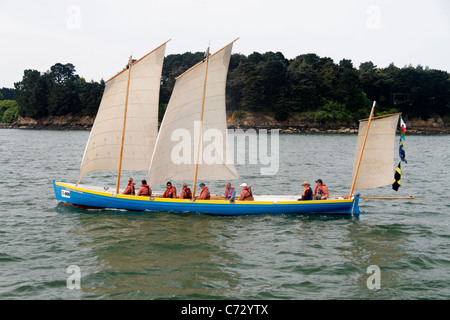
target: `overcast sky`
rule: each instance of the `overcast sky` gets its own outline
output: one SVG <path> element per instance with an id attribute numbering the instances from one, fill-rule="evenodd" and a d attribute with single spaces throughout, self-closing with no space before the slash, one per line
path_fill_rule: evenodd
<path id="1" fill-rule="evenodd" d="M 33 69 L 44 72 L 56 63 L 71 63 L 75 65 L 77 74 L 88 80 L 108 79 L 122 69 L 126 64 L 130 55 L 139 58 L 170 38 L 165 54 L 205 51 L 210 43 L 212 53 L 240 36 L 233 48 L 233 52 L 248 55 L 254 52 L 281 51 L 287 59 L 306 53 L 315 53 L 322 57 L 330 57 L 337 63 L 344 58 L 351 60 L 356 68 L 361 62 L 370 61 L 382 69 L 392 63 L 399 67 L 411 64 L 450 72 L 450 0 L 235 0 L 129 0 L 125 1 L 113 0 L 38 0 L 0 0 L 0 87 L 13 87 L 15 82 L 21 81 L 24 69 Z"/>

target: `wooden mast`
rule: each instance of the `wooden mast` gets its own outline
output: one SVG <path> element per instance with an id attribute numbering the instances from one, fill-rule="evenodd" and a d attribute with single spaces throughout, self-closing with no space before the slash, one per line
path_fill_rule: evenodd
<path id="1" fill-rule="evenodd" d="M 116 194 L 120 193 L 119 192 L 119 189 L 121 173 L 122 165 L 123 151 L 125 134 L 126 124 L 127 112 L 128 104 L 129 90 L 131 73 L 132 61 L 132 57 L 131 55 L 129 59 L 128 74 L 125 105 L 124 114 L 124 116 L 122 134 L 120 153 L 119 160 L 118 174 L 116 188 Z"/>
<path id="2" fill-rule="evenodd" d="M 200 151 L 201 140 L 202 134 L 203 119 L 206 93 L 207 78 L 209 59 L 209 46 L 206 53 L 205 70 L 204 83 L 201 109 L 200 120 L 198 137 L 197 150 L 196 157 L 194 174 L 193 187 L 192 199 L 194 199 L 196 194 L 196 187 L 198 171 L 198 166 Z"/>
<path id="3" fill-rule="evenodd" d="M 376 101 L 374 101 L 369 118 L 367 127 L 363 142 L 360 153 L 357 165 L 353 179 L 349 196 L 351 197 L 353 193 L 355 185 L 359 170 L 363 154 L 368 135 L 370 127 L 374 112 L 375 104 L 376 106 Z"/>

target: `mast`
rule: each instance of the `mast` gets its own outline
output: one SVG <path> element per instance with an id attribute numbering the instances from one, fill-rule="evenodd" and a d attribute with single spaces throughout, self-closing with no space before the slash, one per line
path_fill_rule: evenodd
<path id="1" fill-rule="evenodd" d="M 232 42 L 215 53 L 209 50 L 208 60 L 205 55 L 201 61 L 176 78 L 175 84 L 160 127 L 148 172 L 147 182 L 153 185 L 173 180 L 194 181 L 194 186 L 198 185 L 199 181 L 203 179 L 216 180 L 228 180 L 237 179 L 239 176 L 233 163 L 228 163 L 223 156 L 229 154 L 229 146 L 225 140 L 212 139 L 206 143 L 212 157 L 202 160 L 203 149 L 197 146 L 205 145 L 204 138 L 205 129 L 213 129 L 215 134 L 221 132 L 223 138 L 227 137 L 226 107 L 226 80 L 231 56 Z M 203 134 L 199 133 L 199 123 Z M 202 111 L 203 115 L 202 124 L 200 120 Z M 178 143 L 175 138 L 174 132 L 178 137 Z M 197 163 L 199 167 L 195 171 Z M 184 136 L 185 132 L 190 134 Z M 208 66 L 206 71 L 206 61 Z"/>
<path id="2" fill-rule="evenodd" d="M 206 92 L 207 78 L 208 69 L 209 57 L 209 48 L 208 46 L 206 54 L 205 69 L 203 92 L 201 108 L 200 120 L 198 138 L 197 149 L 195 165 L 194 173 L 193 188 L 192 198 L 194 199 L 196 194 L 196 187 L 198 171 L 198 166 L 200 150 L 201 138 L 202 133 L 203 119 L 205 103 Z"/>
<path id="3" fill-rule="evenodd" d="M 370 128 L 371 122 L 373 117 L 375 105 L 376 105 L 376 101 L 374 101 L 369 118 L 367 127 L 363 142 L 360 153 L 357 165 L 353 179 L 349 196 L 351 197 L 353 193 L 361 162 L 364 151 L 365 146 Z"/>
<path id="4" fill-rule="evenodd" d="M 119 189 L 121 173 L 122 165 L 123 151 L 125 134 L 126 124 L 127 112 L 128 104 L 129 90 L 131 73 L 132 61 L 132 56 L 130 55 L 129 61 L 128 74 L 127 85 L 126 96 L 124 112 L 123 122 L 122 135 L 120 152 L 119 161 L 118 174 L 116 188 L 116 194 L 118 194 L 119 193 Z"/>

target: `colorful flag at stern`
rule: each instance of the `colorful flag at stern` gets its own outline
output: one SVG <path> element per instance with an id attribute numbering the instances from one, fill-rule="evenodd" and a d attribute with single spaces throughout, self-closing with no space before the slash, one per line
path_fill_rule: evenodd
<path id="1" fill-rule="evenodd" d="M 400 139 L 399 144 L 399 154 L 401 161 L 407 163 L 406 159 L 405 156 L 406 158 L 405 150 L 404 148 L 402 139 Z"/>
<path id="2" fill-rule="evenodd" d="M 394 175 L 394 180 L 392 185 L 392 189 L 396 191 L 398 191 L 399 188 L 401 184 L 401 162 L 399 162 L 398 166 Z"/>
<path id="3" fill-rule="evenodd" d="M 402 118 L 403 117 L 400 117 L 400 121 L 401 131 L 400 135 L 403 140 L 405 140 L 406 125 Z"/>

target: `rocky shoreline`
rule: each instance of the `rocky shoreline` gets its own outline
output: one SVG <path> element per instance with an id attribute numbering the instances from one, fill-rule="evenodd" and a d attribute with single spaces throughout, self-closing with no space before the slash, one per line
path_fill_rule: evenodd
<path id="1" fill-rule="evenodd" d="M 335 124 L 324 125 L 318 123 L 302 121 L 294 119 L 289 119 L 283 122 L 276 121 L 273 117 L 266 115 L 261 115 L 249 114 L 239 119 L 231 117 L 227 117 L 228 129 L 243 129 L 241 130 L 253 129 L 257 130 L 262 129 L 279 129 L 281 133 L 315 133 L 319 134 L 323 133 L 336 134 L 350 134 L 357 133 L 358 127 L 357 123 L 341 125 Z M 75 116 L 70 114 L 63 116 L 49 116 L 38 120 L 29 118 L 20 118 L 16 123 L 0 123 L 0 128 L 5 129 L 24 129 L 47 130 L 91 130 L 95 117 L 83 116 Z M 419 119 L 410 119 L 406 121 L 408 126 L 407 130 L 408 134 L 450 134 L 450 127 L 445 125 L 441 118 L 431 118 L 426 121 Z"/>

